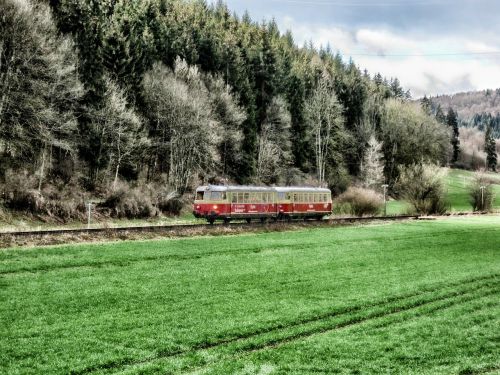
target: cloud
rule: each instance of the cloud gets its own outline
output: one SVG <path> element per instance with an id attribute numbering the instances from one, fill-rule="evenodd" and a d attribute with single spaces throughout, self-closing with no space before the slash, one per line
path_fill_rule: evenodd
<path id="1" fill-rule="evenodd" d="M 336 27 L 298 22 L 290 17 L 285 17 L 280 25 L 282 30 L 290 29 L 299 45 L 310 40 L 318 47 L 328 45 L 337 50 L 347 59 L 352 56 L 356 64 L 362 69 L 367 69 L 372 75 L 378 72 L 387 77 L 397 77 L 406 89 L 410 89 L 414 97 L 500 87 L 500 54 L 493 53 L 500 50 L 500 45 L 489 43 L 466 36 L 454 35 L 432 36 L 403 30 L 393 31 L 384 26 L 361 27 L 356 30 L 351 30 L 346 27 Z"/>

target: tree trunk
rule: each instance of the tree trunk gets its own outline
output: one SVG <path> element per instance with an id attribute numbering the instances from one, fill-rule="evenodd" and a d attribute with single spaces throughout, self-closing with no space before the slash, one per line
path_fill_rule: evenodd
<path id="1" fill-rule="evenodd" d="M 44 145 L 42 153 L 42 161 L 40 169 L 39 177 L 39 181 L 38 188 L 39 193 L 41 193 L 41 189 L 43 180 L 45 164 L 46 150 L 46 145 Z"/>

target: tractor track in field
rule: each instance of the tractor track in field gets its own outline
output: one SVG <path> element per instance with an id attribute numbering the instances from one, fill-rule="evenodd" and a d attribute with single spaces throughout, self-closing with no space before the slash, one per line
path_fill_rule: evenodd
<path id="1" fill-rule="evenodd" d="M 322 327 L 281 338 L 273 339 L 260 344 L 239 348 L 230 353 L 222 355 L 217 361 L 229 359 L 236 360 L 255 353 L 267 350 L 278 348 L 284 345 L 319 335 L 353 327 L 375 320 L 393 316 L 397 314 L 407 312 L 433 304 L 442 302 L 442 304 L 437 306 L 432 307 L 421 312 L 417 312 L 413 315 L 407 318 L 388 322 L 375 328 L 386 327 L 430 314 L 465 303 L 500 293 L 500 289 L 492 289 L 480 294 L 473 294 L 468 297 L 457 299 L 455 298 L 466 296 L 473 292 L 484 289 L 480 287 L 476 289 L 463 292 L 458 292 L 452 295 L 432 300 L 425 301 L 402 307 L 398 307 L 391 310 L 373 314 L 366 317 L 352 319 L 326 327 Z M 206 363 L 200 366 L 184 368 L 176 371 L 180 373 L 192 373 L 217 363 L 213 362 L 211 363 Z M 472 375 L 488 373 L 498 370 L 498 367 L 490 367 L 486 369 L 471 372 Z"/>
<path id="2" fill-rule="evenodd" d="M 435 307 L 436 311 L 456 304 L 455 299 L 488 288 L 484 295 L 473 295 L 466 300 L 471 300 L 488 295 L 499 293 L 498 287 L 500 283 L 499 274 L 492 274 L 445 284 L 429 286 L 413 293 L 387 298 L 383 300 L 363 305 L 354 306 L 328 311 L 324 313 L 290 322 L 271 326 L 230 337 L 197 343 L 186 349 L 159 351 L 153 356 L 143 359 L 127 358 L 94 365 L 78 370 L 70 371 L 74 375 L 81 375 L 103 370 L 108 370 L 112 371 L 131 366 L 140 366 L 160 360 L 179 357 L 203 351 L 241 344 L 238 348 L 232 348 L 233 351 L 241 355 L 272 348 L 319 334 L 329 332 L 363 323 L 375 319 L 381 318 L 436 303 L 447 302 L 443 307 Z M 425 296 L 439 288 L 444 289 L 457 288 L 455 287 L 468 286 L 464 289 L 452 290 L 437 296 Z M 282 333 L 283 337 L 273 338 L 263 338 L 262 342 L 245 342 L 267 334 L 276 334 Z M 361 314 L 366 310 L 385 307 L 389 308 L 359 316 L 349 317 L 349 314 Z M 320 326 L 306 328 L 301 331 L 286 333 L 287 330 L 299 329 L 309 324 L 316 324 Z M 338 322 L 329 322 L 327 320 L 346 317 L 346 320 Z M 417 298 L 414 302 L 411 298 Z"/>
<path id="3" fill-rule="evenodd" d="M 253 246 L 235 250 L 233 249 L 226 250 L 206 251 L 188 254 L 170 254 L 150 256 L 146 256 L 139 258 L 115 260 L 76 263 L 53 265 L 43 265 L 31 268 L 27 267 L 10 270 L 0 270 L 0 277 L 24 274 L 33 274 L 41 272 L 49 272 L 61 270 L 82 269 L 95 269 L 107 267 L 126 267 L 136 263 L 159 261 L 179 261 L 203 259 L 213 256 L 236 255 L 259 253 L 266 250 L 267 246 Z M 398 236 L 391 236 L 391 241 L 401 241 L 416 240 L 429 236 L 425 234 L 404 235 Z M 347 241 L 331 242 L 329 245 L 333 246 L 338 245 L 344 245 L 359 242 L 359 239 Z M 300 250 L 319 248 L 317 243 L 300 244 Z M 273 251 L 286 250 L 292 248 L 294 244 L 284 244 L 272 248 Z M 499 231 L 496 228 L 489 230 L 484 230 L 483 233 Z M 462 235 L 465 231 L 456 231 Z M 447 231 L 448 234 L 453 231 Z"/>

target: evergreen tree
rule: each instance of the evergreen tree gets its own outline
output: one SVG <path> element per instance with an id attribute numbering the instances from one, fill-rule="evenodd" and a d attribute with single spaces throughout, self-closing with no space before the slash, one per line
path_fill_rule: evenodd
<path id="1" fill-rule="evenodd" d="M 485 150 L 487 157 L 486 161 L 487 167 L 487 169 L 492 171 L 496 171 L 497 163 L 496 142 L 492 134 L 492 129 L 491 125 L 489 125 L 486 130 L 485 137 Z"/>
<path id="2" fill-rule="evenodd" d="M 447 124 L 446 116 L 441 106 L 442 105 L 438 105 L 436 109 L 435 117 L 438 122 L 442 124 Z"/>
<path id="3" fill-rule="evenodd" d="M 432 103 L 430 99 L 425 95 L 424 98 L 421 99 L 421 106 L 424 111 L 425 112 L 429 115 L 433 114 L 432 113 Z"/>
<path id="4" fill-rule="evenodd" d="M 457 114 L 454 110 L 450 107 L 448 111 L 446 119 L 447 125 L 451 127 L 452 131 L 452 135 L 451 142 L 453 148 L 453 152 L 451 162 L 456 163 L 458 159 L 460 152 L 460 147 L 459 132 Z"/>

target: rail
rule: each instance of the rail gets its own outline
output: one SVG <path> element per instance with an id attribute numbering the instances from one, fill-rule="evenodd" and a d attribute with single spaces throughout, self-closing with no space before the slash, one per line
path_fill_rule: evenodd
<path id="1" fill-rule="evenodd" d="M 167 225 L 145 226 L 114 227 L 98 228 L 59 229 L 52 230 L 20 231 L 0 232 L 0 237 L 31 237 L 44 236 L 63 235 L 94 234 L 116 232 L 114 233 L 141 232 L 159 232 L 177 230 L 181 231 L 194 229 L 205 228 L 208 230 L 224 227 L 236 228 L 257 227 L 282 225 L 293 224 L 309 225 L 326 224 L 335 224 L 376 221 L 390 221 L 418 219 L 420 215 L 402 215 L 400 216 L 353 217 L 342 217 L 338 218 L 332 217 L 318 221 L 319 220 L 302 220 L 282 221 L 253 222 L 249 223 L 243 222 L 234 222 L 227 224 L 222 223 L 212 224 L 179 224 Z"/>

